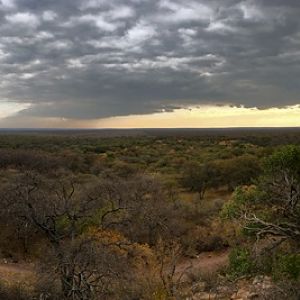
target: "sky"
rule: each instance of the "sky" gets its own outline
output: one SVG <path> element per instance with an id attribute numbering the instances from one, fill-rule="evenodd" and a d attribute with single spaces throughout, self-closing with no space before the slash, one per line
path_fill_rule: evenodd
<path id="1" fill-rule="evenodd" d="M 300 126 L 300 0 L 95 0 L 0 0 L 0 127 L 119 128 L 148 127 L 239 127 Z"/>

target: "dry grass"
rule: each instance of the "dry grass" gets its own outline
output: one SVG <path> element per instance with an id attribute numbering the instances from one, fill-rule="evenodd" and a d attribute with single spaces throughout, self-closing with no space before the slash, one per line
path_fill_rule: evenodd
<path id="1" fill-rule="evenodd" d="M 34 265 L 26 263 L 20 263 L 16 264 L 10 263 L 6 263 L 2 262 L 0 265 L 0 281 L 2 285 L 8 288 L 21 288 L 30 292 L 31 291 L 35 285 L 36 280 L 36 276 L 34 270 Z"/>

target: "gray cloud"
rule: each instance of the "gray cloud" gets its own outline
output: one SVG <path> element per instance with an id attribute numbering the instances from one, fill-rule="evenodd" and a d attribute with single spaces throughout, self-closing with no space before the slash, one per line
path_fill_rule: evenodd
<path id="1" fill-rule="evenodd" d="M 19 117 L 50 117 L 87 119 L 134 114 L 148 113 L 190 105 L 213 104 L 229 104 L 261 107 L 286 106 L 300 103 L 300 66 L 300 2 L 296 0 L 185 0 L 63 0 L 0 0 L 0 100 L 32 104 L 19 113 Z"/>

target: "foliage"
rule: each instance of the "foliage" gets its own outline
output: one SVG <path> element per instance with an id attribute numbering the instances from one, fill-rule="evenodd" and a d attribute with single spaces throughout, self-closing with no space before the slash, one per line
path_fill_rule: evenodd
<path id="1" fill-rule="evenodd" d="M 177 268 L 178 264 L 189 255 L 197 255 L 203 251 L 215 251 L 228 246 L 228 239 L 234 239 L 233 246 L 245 242 L 235 234 L 237 221 L 244 225 L 244 233 L 261 239 L 274 233 L 275 226 L 280 227 L 280 236 L 298 243 L 295 228 L 299 228 L 299 148 L 292 146 L 280 148 L 273 154 L 274 147 L 292 142 L 300 144 L 300 137 L 294 133 L 279 135 L 275 132 L 258 132 L 191 133 L 184 135 L 179 131 L 174 134 L 169 133 L 120 136 L 102 136 L 99 132 L 45 133 L 15 134 L 0 135 L 0 223 L 1 229 L 0 249 L 4 257 L 15 259 L 19 257 L 33 259 L 40 267 L 36 298 L 67 299 L 167 299 L 180 296 Z M 295 250 L 281 256 L 277 253 L 269 256 L 264 269 L 259 269 L 249 250 L 241 245 L 230 253 L 230 273 L 235 277 L 261 270 L 285 277 L 296 278 L 299 274 L 299 260 Z M 228 219 L 222 224 L 218 217 L 222 206 L 221 217 Z M 5 298 L 10 299 L 10 291 L 5 291 Z M 261 159 L 272 154 L 262 165 Z M 196 199 L 193 192 L 199 193 L 200 201 Z M 226 200 L 234 189 L 232 200 Z"/>
<path id="2" fill-rule="evenodd" d="M 287 146 L 275 152 L 265 163 L 265 173 L 258 179 L 256 188 L 250 189 L 238 189 L 231 202 L 224 207 L 223 214 L 226 216 L 237 217 L 242 216 L 247 223 L 246 228 L 252 231 L 256 231 L 257 236 L 260 238 L 267 236 L 279 236 L 288 238 L 298 243 L 300 242 L 300 175 L 300 151 L 298 147 L 292 146 Z"/>
<path id="3" fill-rule="evenodd" d="M 284 147 L 281 147 L 283 148 L 277 150 L 274 154 L 267 159 L 265 161 L 265 168 L 266 170 L 271 176 L 277 173 L 288 172 L 289 174 L 287 175 L 291 176 L 291 175 L 295 176 L 297 180 L 299 180 L 300 172 L 300 147 L 293 145 L 288 145 Z"/>
<path id="4" fill-rule="evenodd" d="M 279 253 L 276 257 L 276 258 L 272 272 L 273 276 L 278 279 L 279 278 L 285 278 L 287 277 L 296 280 L 300 278 L 300 255 L 299 253 L 289 254 L 283 254 Z"/>
<path id="5" fill-rule="evenodd" d="M 259 246 L 260 239 L 265 239 L 266 248 L 253 262 L 249 261 L 251 252 L 243 250 L 239 250 L 230 255 L 230 272 L 236 275 L 242 275 L 249 272 L 253 272 L 254 268 L 257 272 L 269 273 L 275 277 L 280 278 L 284 278 L 288 277 L 294 279 L 299 278 L 300 268 L 299 251 L 300 233 L 300 148 L 296 146 L 286 146 L 277 150 L 268 158 L 264 161 L 264 174 L 257 179 L 256 186 L 250 187 L 241 187 L 236 190 L 230 202 L 224 205 L 222 212 L 223 217 L 239 219 L 243 227 L 244 234 L 251 236 L 256 236 L 256 242 Z M 295 245 L 291 252 L 283 254 L 277 249 L 285 241 Z"/>
<path id="6" fill-rule="evenodd" d="M 254 265 L 253 260 L 251 256 L 251 252 L 247 249 L 246 248 L 238 247 L 239 248 L 235 248 L 230 252 L 229 257 L 229 269 L 228 271 L 230 275 L 234 278 L 239 277 L 245 275 L 249 275 L 253 272 L 254 268 Z"/>
<path id="7" fill-rule="evenodd" d="M 200 199 L 203 199 L 205 193 L 207 189 L 213 187 L 217 187 L 218 185 L 218 171 L 215 166 L 211 163 L 202 165 L 192 165 L 187 168 L 183 176 L 182 181 L 182 185 L 192 191 L 198 192 L 199 194 Z"/>
<path id="8" fill-rule="evenodd" d="M 227 185 L 228 189 L 232 191 L 237 187 L 243 185 L 250 185 L 253 181 L 261 172 L 259 160 L 255 156 L 247 154 L 243 155 L 224 160 L 218 162 L 217 164 L 219 168 L 220 175 L 219 176 L 219 181 Z"/>
<path id="9" fill-rule="evenodd" d="M 242 187 L 237 187 L 234 192 L 230 200 L 226 203 L 224 205 L 220 214 L 222 218 L 229 218 L 227 219 L 237 218 L 241 216 L 245 211 L 247 205 L 255 203 L 256 196 L 257 194 L 257 190 L 255 186 L 244 186 Z"/>

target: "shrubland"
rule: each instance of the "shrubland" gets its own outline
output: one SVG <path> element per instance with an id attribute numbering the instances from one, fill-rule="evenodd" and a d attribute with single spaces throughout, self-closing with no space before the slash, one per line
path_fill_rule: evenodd
<path id="1" fill-rule="evenodd" d="M 284 281 L 298 285 L 300 274 L 299 248 L 300 224 L 300 161 L 299 134 L 292 132 L 288 136 L 266 135 L 260 134 L 185 136 L 157 136 L 103 137 L 80 135 L 0 135 L 0 247 L 2 258 L 15 263 L 29 261 L 33 263 L 36 276 L 31 288 L 0 284 L 0 291 L 5 299 L 184 299 L 184 295 L 192 293 L 194 281 L 205 280 L 210 290 L 222 281 L 230 285 L 243 276 L 249 278 L 258 275 L 269 275 L 279 284 Z M 202 275 L 192 275 L 189 264 L 195 261 L 202 253 L 225 253 L 229 252 L 228 265 L 223 267 L 218 274 L 204 275 L 203 270 L 192 270 Z"/>

